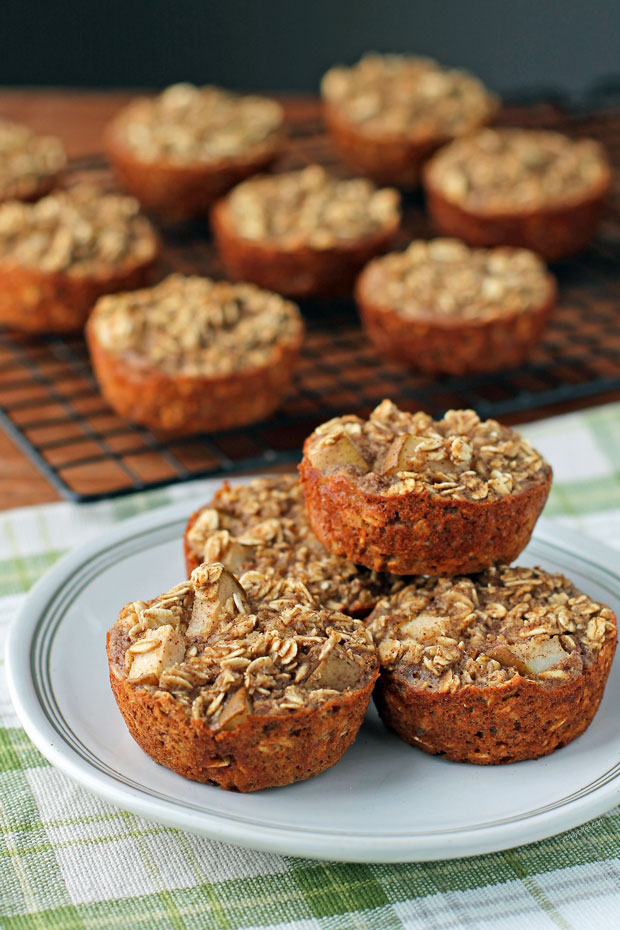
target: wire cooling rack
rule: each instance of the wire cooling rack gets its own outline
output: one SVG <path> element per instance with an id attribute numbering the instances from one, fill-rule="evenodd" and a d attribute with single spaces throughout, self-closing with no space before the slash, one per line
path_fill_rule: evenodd
<path id="1" fill-rule="evenodd" d="M 47 337 L 35 339 L 0 330 L 0 423 L 64 496 L 79 501 L 94 500 L 203 476 L 248 471 L 298 459 L 303 439 L 320 421 L 345 412 L 365 414 L 386 396 L 406 409 L 424 409 L 436 416 L 451 407 L 474 407 L 482 417 L 501 417 L 517 422 L 620 392 L 620 207 L 618 190 L 596 246 L 578 258 L 553 268 L 560 285 L 559 306 L 540 345 L 522 368 L 471 377 L 431 379 L 379 358 L 361 332 L 353 301 L 306 301 L 301 304 L 308 331 L 293 389 L 276 416 L 255 426 L 229 432 L 172 440 L 163 439 L 118 417 L 100 397 L 91 369 L 82 337 Z M 572 109 L 550 102 L 507 108 L 501 116 L 505 124 L 554 128 L 574 136 L 593 136 L 605 143 L 616 169 L 620 166 L 620 106 L 609 94 L 610 104 L 595 110 Z M 291 113 L 289 146 L 280 166 L 286 169 L 317 161 L 344 175 L 320 123 L 318 108 L 305 106 L 301 114 Z M 174 270 L 222 276 L 205 225 L 198 224 L 181 232 L 165 233 L 165 273 Z M 421 197 L 412 195 L 406 202 L 403 245 L 414 236 L 430 237 Z M 109 181 L 102 156 L 73 162 L 73 174 Z"/>

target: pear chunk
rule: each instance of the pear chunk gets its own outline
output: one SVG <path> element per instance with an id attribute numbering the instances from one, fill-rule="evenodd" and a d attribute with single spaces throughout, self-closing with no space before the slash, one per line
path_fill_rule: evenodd
<path id="1" fill-rule="evenodd" d="M 348 434 L 343 432 L 335 442 L 321 447 L 310 454 L 310 460 L 313 466 L 322 471 L 332 468 L 347 466 L 353 466 L 365 473 L 371 469 L 356 445 Z"/>
<path id="2" fill-rule="evenodd" d="M 230 535 L 227 530 L 221 530 L 214 533 L 207 541 L 204 551 L 204 559 L 208 562 L 220 562 L 233 573 L 237 572 L 255 555 L 257 547 L 253 545 L 245 545 Z"/>
<path id="3" fill-rule="evenodd" d="M 401 434 L 392 442 L 383 459 L 380 470 L 382 474 L 388 476 L 396 473 L 400 471 L 412 471 L 417 469 L 411 467 L 414 463 L 418 446 L 424 441 L 423 437 L 410 434 Z"/>
<path id="4" fill-rule="evenodd" d="M 222 618 L 233 615 L 240 609 L 238 603 L 245 604 L 246 596 L 245 591 L 233 574 L 221 563 L 208 564 L 204 563 L 192 572 L 191 581 L 194 587 L 195 595 L 191 616 L 187 629 L 187 636 L 199 636 L 205 640 L 214 631 Z"/>
<path id="5" fill-rule="evenodd" d="M 170 625 L 163 625 L 146 637 L 140 640 L 130 648 L 131 664 L 128 675 L 128 680 L 134 684 L 147 684 L 156 685 L 165 669 L 182 661 L 185 654 L 185 645 L 184 638 Z M 151 648 L 147 647 L 152 644 Z"/>
<path id="6" fill-rule="evenodd" d="M 561 645 L 556 636 L 540 643 L 528 642 L 520 644 L 500 644 L 487 651 L 487 655 L 506 667 L 515 667 L 521 675 L 538 675 L 561 662 L 568 654 Z"/>
<path id="7" fill-rule="evenodd" d="M 336 646 L 315 668 L 304 683 L 313 689 L 330 689 L 338 691 L 359 687 L 360 675 L 360 666 L 346 654 L 342 647 Z"/>
<path id="8" fill-rule="evenodd" d="M 400 634 L 419 642 L 423 642 L 429 639 L 433 639 L 438 636 L 445 635 L 447 625 L 441 617 L 423 611 L 417 615 L 407 620 L 399 625 L 399 630 Z"/>
<path id="9" fill-rule="evenodd" d="M 245 687 L 242 686 L 229 697 L 224 705 L 219 717 L 218 724 L 222 729 L 229 730 L 234 728 L 245 721 L 249 717 L 252 712 L 252 703 Z"/>

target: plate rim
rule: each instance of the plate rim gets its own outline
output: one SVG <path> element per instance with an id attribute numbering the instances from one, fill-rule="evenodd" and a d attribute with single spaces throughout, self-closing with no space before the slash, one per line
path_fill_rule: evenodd
<path id="1" fill-rule="evenodd" d="M 36 582 L 10 626 L 6 646 L 6 668 L 9 693 L 20 723 L 36 747 L 53 765 L 83 787 L 112 804 L 155 822 L 239 846 L 280 854 L 352 862 L 408 862 L 458 858 L 495 852 L 553 836 L 582 824 L 614 807 L 620 800 L 620 778 L 613 779 L 565 805 L 510 823 L 498 823 L 433 834 L 369 836 L 259 824 L 201 810 L 199 823 L 194 812 L 178 807 L 174 799 L 154 799 L 140 789 L 114 779 L 85 761 L 53 725 L 39 701 L 31 672 L 32 648 L 38 628 L 68 579 L 97 555 L 133 537 L 186 520 L 192 511 L 192 501 L 184 500 L 131 517 L 70 551 Z M 533 539 L 551 544 L 583 561 L 583 544 L 587 543 L 587 562 L 614 583 L 620 598 L 620 574 L 615 568 L 619 553 L 604 544 L 544 518 L 536 526 Z M 202 492 L 207 500 L 209 487 Z"/>

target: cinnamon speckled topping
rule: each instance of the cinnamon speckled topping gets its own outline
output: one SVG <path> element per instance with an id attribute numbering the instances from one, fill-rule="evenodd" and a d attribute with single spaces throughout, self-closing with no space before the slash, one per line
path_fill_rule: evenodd
<path id="1" fill-rule="evenodd" d="M 242 96 L 213 86 L 197 87 L 188 83 L 179 83 L 169 87 L 155 98 L 140 98 L 129 104 L 114 121 L 114 133 L 122 143 L 144 161 L 166 160 L 181 165 L 199 162 L 208 163 L 238 159 L 272 149 L 278 144 L 283 120 L 283 111 L 279 104 L 267 98 L 253 95 Z"/>
<path id="2" fill-rule="evenodd" d="M 132 265 L 150 262 L 157 253 L 158 245 L 152 226 L 139 212 L 139 203 L 132 197 L 106 193 L 93 185 L 83 184 L 66 191 L 57 191 L 32 204 L 10 201 L 0 206 L 0 261 L 39 269 L 46 272 L 65 272 L 74 276 L 99 274 L 104 275 Z"/>
<path id="3" fill-rule="evenodd" d="M 495 567 L 475 577 L 439 578 L 415 578 L 412 583 L 392 597 L 381 600 L 367 622 L 379 649 L 383 666 L 404 676 L 410 685 L 419 690 L 454 692 L 469 685 L 485 688 L 499 686 L 519 674 L 549 687 L 580 674 L 594 664 L 602 647 L 617 635 L 613 611 L 582 593 L 564 576 L 529 567 Z"/>
<path id="4" fill-rule="evenodd" d="M 405 319 L 440 317 L 450 320 L 476 320 L 485 321 L 525 312 L 545 304 L 553 293 L 553 282 L 543 262 L 529 250 L 512 248 L 472 249 L 456 239 L 436 239 L 429 242 L 415 241 L 403 252 L 390 254 L 375 260 L 363 279 L 365 299 L 395 311 Z"/>
<path id="5" fill-rule="evenodd" d="M 272 176 L 255 177 L 240 183 L 228 196 L 229 217 L 236 232 L 246 239 L 274 241 L 280 248 L 291 249 L 309 246 L 315 249 L 326 249 L 371 235 L 397 224 L 400 217 L 399 194 L 391 188 L 378 189 L 367 179 L 341 180 L 329 175 L 321 166 L 313 165 L 304 169 Z"/>
<path id="6" fill-rule="evenodd" d="M 202 509 L 187 534 L 187 541 L 195 557 L 201 561 L 220 561 L 234 572 L 242 572 L 251 568 L 275 578 L 287 577 L 299 580 L 323 607 L 348 612 L 365 612 L 372 608 L 380 596 L 402 585 L 402 581 L 392 575 L 373 572 L 327 552 L 312 533 L 305 508 L 303 492 L 298 478 L 292 474 L 274 477 L 253 479 L 248 485 L 223 486 L 209 506 Z"/>
<path id="7" fill-rule="evenodd" d="M 307 707 L 315 708 L 344 692 L 356 690 L 364 686 L 376 670 L 376 654 L 371 635 L 362 622 L 319 607 L 302 583 L 292 580 L 273 580 L 257 572 L 248 572 L 238 580 L 222 564 L 203 564 L 193 571 L 191 578 L 150 603 L 136 601 L 124 608 L 115 626 L 126 640 L 125 670 L 129 683 L 155 691 L 170 693 L 195 719 L 206 719 L 213 728 L 232 728 L 252 714 L 279 714 Z"/>
<path id="8" fill-rule="evenodd" d="M 355 124 L 368 135 L 381 135 L 388 134 L 413 138 L 453 137 L 476 128 L 490 119 L 497 107 L 497 99 L 486 90 L 481 82 L 465 71 L 453 69 L 446 70 L 430 59 L 399 55 L 367 54 L 353 67 L 334 67 L 325 74 L 321 88 L 324 99 L 341 113 L 342 117 Z"/>
<path id="9" fill-rule="evenodd" d="M 190 375 L 215 375 L 250 369 L 268 364 L 281 346 L 298 342 L 302 327 L 301 317 L 296 305 L 273 293 L 249 284 L 236 284 L 199 277 L 174 274 L 152 288 L 103 297 L 97 303 L 91 320 L 100 344 L 111 352 L 143 360 L 167 372 L 180 372 Z"/>
<path id="10" fill-rule="evenodd" d="M 35 194 L 41 182 L 53 177 L 65 167 L 66 159 L 63 146 L 60 140 L 55 137 L 38 135 L 25 126 L 7 121 L 0 121 L 0 200 L 27 198 Z"/>
<path id="11" fill-rule="evenodd" d="M 573 140 L 555 132 L 503 128 L 481 130 L 475 134 L 455 141 L 438 152 L 430 162 L 428 172 L 429 184 L 449 200 L 475 210 L 502 211 L 527 211 L 583 199 L 609 180 L 609 163 L 601 145 L 593 140 Z"/>
<path id="12" fill-rule="evenodd" d="M 540 482 L 547 482 L 550 472 L 548 464 L 519 434 L 493 420 L 481 421 L 474 410 L 450 410 L 438 422 L 422 411 L 412 414 L 398 409 L 390 400 L 383 400 L 366 421 L 352 415 L 335 418 L 318 427 L 309 439 L 306 451 L 311 463 L 321 471 L 332 474 L 342 471 L 366 493 L 396 495 L 413 491 L 464 500 L 492 501 L 521 492 Z"/>

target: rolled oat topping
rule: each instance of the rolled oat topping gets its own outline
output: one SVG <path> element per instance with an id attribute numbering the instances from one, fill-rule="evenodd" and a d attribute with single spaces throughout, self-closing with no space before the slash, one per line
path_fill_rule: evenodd
<path id="1" fill-rule="evenodd" d="M 132 197 L 105 193 L 96 187 L 84 184 L 65 191 L 58 191 L 43 198 L 33 205 L 12 200 L 0 206 L 0 261 L 38 269 L 47 272 L 65 272 L 74 276 L 109 273 L 124 267 L 151 261 L 157 253 L 157 241 L 150 223 L 140 215 L 138 202 Z"/>
<path id="2" fill-rule="evenodd" d="M 586 197 L 609 177 L 609 166 L 604 150 L 597 142 L 590 140 L 575 141 L 555 132 L 513 129 L 485 129 L 464 139 L 457 140 L 441 150 L 431 161 L 428 175 L 430 184 L 449 200 L 477 210 L 523 212 L 579 200 Z"/>
<path id="3" fill-rule="evenodd" d="M 471 249 L 456 239 L 436 239 L 430 242 L 414 241 L 403 253 L 393 253 L 373 261 L 374 275 L 367 278 L 366 298 L 396 311 L 404 318 L 439 317 L 485 321 L 539 307 L 547 301 L 553 291 L 553 285 L 543 262 L 530 250 L 509 248 Z"/>
<path id="4" fill-rule="evenodd" d="M 392 188 L 377 189 L 370 181 L 364 179 L 340 180 L 331 176 L 321 166 L 313 165 L 304 169 L 273 176 L 264 176 L 250 179 L 239 184 L 228 197 L 229 214 L 236 231 L 242 237 L 253 240 L 272 240 L 281 248 L 292 249 L 307 246 L 317 249 L 329 249 L 354 240 L 372 235 L 388 227 L 396 225 L 400 219 L 399 196 Z"/>
<path id="5" fill-rule="evenodd" d="M 64 167 L 66 160 L 63 146 L 60 140 L 54 137 L 37 135 L 28 127 L 6 121 L 0 121 L 0 199 L 26 198 L 35 194 L 41 182 L 56 175 Z"/>
<path id="6" fill-rule="evenodd" d="M 548 478 L 550 468 L 540 454 L 517 433 L 493 420 L 481 421 L 474 410 L 450 410 L 437 422 L 424 412 L 410 413 L 399 410 L 390 400 L 383 400 L 366 421 L 352 414 L 333 419 L 319 426 L 310 438 L 307 451 L 311 463 L 321 471 L 333 473 L 342 470 L 352 478 L 364 493 L 393 495 L 414 492 L 472 501 L 495 501 L 514 493 L 519 493 Z"/>
<path id="7" fill-rule="evenodd" d="M 297 344 L 302 327 L 301 317 L 296 305 L 275 294 L 249 284 L 236 284 L 199 277 L 174 274 L 152 288 L 103 297 L 97 303 L 92 319 L 98 339 L 102 346 L 112 352 L 141 359 L 167 372 L 181 372 L 188 375 L 219 375 L 266 365 L 270 362 L 278 348 L 289 343 Z"/>
<path id="8" fill-rule="evenodd" d="M 299 581 L 323 607 L 343 611 L 370 610 L 382 593 L 396 589 L 403 582 L 388 574 L 380 575 L 327 552 L 311 531 L 304 503 L 303 492 L 298 478 L 292 474 L 277 477 L 253 479 L 248 485 L 223 486 L 211 504 L 203 509 L 188 532 L 187 541 L 196 558 L 209 562 L 216 561 L 224 563 L 231 571 L 240 572 L 251 568 L 276 578 L 285 576 Z"/>
<path id="9" fill-rule="evenodd" d="M 130 149 L 142 160 L 149 161 L 164 159 L 181 165 L 198 162 L 211 163 L 243 157 L 254 150 L 273 147 L 278 142 L 283 119 L 283 109 L 275 101 L 259 96 L 243 96 L 211 86 L 197 87 L 188 83 L 179 83 L 169 87 L 153 99 L 140 98 L 127 106 L 115 121 L 115 133 L 125 146 Z"/>
<path id="10" fill-rule="evenodd" d="M 129 683 L 169 693 L 197 719 L 206 719 L 213 728 L 233 728 L 252 714 L 280 713 L 305 707 L 315 707 L 345 691 L 363 687 L 375 670 L 376 655 L 371 635 L 362 622 L 319 607 L 301 582 L 270 579 L 258 572 L 247 572 L 239 581 L 220 563 L 200 565 L 188 580 L 149 604 L 139 601 L 127 606 L 116 623 L 126 634 L 125 666 Z"/>
<path id="11" fill-rule="evenodd" d="M 370 135 L 393 135 L 424 139 L 436 137 L 451 138 L 476 128 L 490 119 L 497 107 L 497 101 L 476 78 L 462 70 L 446 70 L 430 59 L 398 55 L 367 54 L 353 67 L 334 67 L 325 74 L 322 83 L 322 94 L 329 104 L 338 108 L 343 117 Z"/>
<path id="12" fill-rule="evenodd" d="M 378 647 L 383 666 L 402 674 L 418 689 L 452 693 L 463 686 L 496 687 L 519 675 L 551 686 L 557 681 L 579 675 L 594 664 L 602 647 L 617 635 L 612 609 L 591 600 L 562 575 L 548 573 L 538 568 L 495 567 L 475 577 L 435 578 L 419 577 L 393 597 L 380 602 L 367 622 Z"/>

